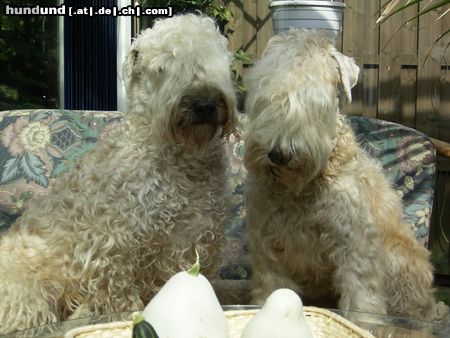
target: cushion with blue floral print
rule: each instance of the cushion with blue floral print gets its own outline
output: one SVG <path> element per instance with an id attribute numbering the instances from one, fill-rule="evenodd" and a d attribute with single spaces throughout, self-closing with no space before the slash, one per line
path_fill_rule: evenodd
<path id="1" fill-rule="evenodd" d="M 117 112 L 50 110 L 16 110 L 0 112 L 0 230 L 8 227 L 29 204 L 50 192 L 50 187 L 60 174 L 73 166 L 74 162 L 95 146 L 98 141 L 109 135 L 110 131 L 118 126 L 123 117 L 123 113 Z M 415 130 L 390 122 L 362 117 L 349 117 L 348 119 L 363 149 L 376 158 L 380 160 L 386 174 L 393 183 L 404 204 L 404 220 L 414 231 L 418 241 L 427 245 L 432 205 L 436 155 L 433 145 L 426 136 Z M 231 195 L 231 204 L 226 225 L 226 253 L 221 271 L 221 277 L 225 279 L 249 279 L 251 274 L 248 258 L 248 249 L 244 234 L 245 224 L 245 207 L 243 201 L 243 194 L 246 171 L 242 161 L 244 152 L 243 135 L 241 126 L 241 134 L 232 135 L 226 147 L 229 171 L 228 184 Z M 246 116 L 240 115 L 241 125 L 245 125 Z"/>

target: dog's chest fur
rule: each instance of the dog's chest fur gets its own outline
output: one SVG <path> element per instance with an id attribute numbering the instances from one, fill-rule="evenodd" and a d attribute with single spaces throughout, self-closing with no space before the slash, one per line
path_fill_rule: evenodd
<path id="1" fill-rule="evenodd" d="M 251 221 L 253 215 L 249 214 L 249 223 L 246 230 L 251 233 L 249 237 L 253 239 L 258 238 L 268 246 L 264 249 L 273 252 L 282 266 L 286 270 L 306 294 L 317 296 L 329 294 L 334 267 L 330 260 L 329 256 L 336 244 L 334 238 L 329 232 L 329 221 L 324 216 L 331 206 L 323 206 L 324 199 L 317 195 L 299 196 L 295 197 L 285 190 L 276 192 L 262 191 L 247 194 L 248 204 L 258 203 L 258 208 L 248 208 L 256 211 L 260 214 L 254 216 L 262 222 L 255 223 Z M 250 184 L 248 185 L 257 189 L 268 189 L 264 185 Z M 264 196 L 267 198 L 254 200 L 248 196 Z M 254 245 L 259 245 L 255 240 Z"/>
<path id="2" fill-rule="evenodd" d="M 333 274 L 334 267 L 330 261 L 329 256 L 334 246 L 334 242 L 324 229 L 328 227 L 324 223 L 324 219 L 318 219 L 317 215 L 322 212 L 321 207 L 312 201 L 308 201 L 309 203 L 291 205 L 290 208 L 296 208 L 294 219 L 286 220 L 286 228 L 275 242 L 274 249 L 277 250 L 280 260 L 293 275 L 293 279 L 300 285 L 302 285 L 302 290 L 310 296 L 315 295 L 319 296 L 327 292 L 331 285 L 331 278 Z M 279 217 L 275 213 L 272 217 Z M 312 208 L 315 212 L 308 211 Z M 283 217 L 282 211 L 279 216 Z"/>

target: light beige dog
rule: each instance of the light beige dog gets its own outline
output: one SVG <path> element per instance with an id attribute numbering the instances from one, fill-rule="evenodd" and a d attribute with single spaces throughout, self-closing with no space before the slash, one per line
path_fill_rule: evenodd
<path id="1" fill-rule="evenodd" d="M 253 301 L 260 304 L 275 289 L 285 287 L 295 290 L 307 299 L 338 297 L 340 309 L 393 314 L 435 321 L 447 320 L 448 309 L 444 304 L 435 302 L 432 287 L 433 275 L 428 251 L 417 242 L 409 228 L 401 223 L 402 209 L 401 201 L 383 174 L 380 165 L 359 148 L 351 129 L 339 111 L 340 104 L 351 100 L 351 89 L 356 83 L 359 71 L 352 59 L 336 51 L 332 41 L 323 33 L 293 30 L 286 34 L 274 37 L 270 40 L 261 60 L 251 69 L 246 79 L 248 88 L 246 107 L 250 119 L 245 143 L 245 164 L 249 172 L 245 190 L 247 210 L 247 234 L 249 239 L 253 272 Z"/>
<path id="2" fill-rule="evenodd" d="M 195 262 L 194 245 L 199 248 L 203 273 L 210 278 L 216 278 L 221 259 L 221 245 L 224 233 L 223 225 L 226 213 L 224 137 L 234 131 L 236 102 L 230 71 L 231 55 L 227 48 L 227 42 L 210 18 L 192 15 L 185 15 L 159 21 L 134 41 L 124 66 L 124 74 L 129 100 L 129 111 L 121 129 L 85 157 L 74 170 L 58 179 L 49 195 L 27 210 L 5 235 L 0 238 L 0 334 L 76 316 L 141 309 L 172 275 L 191 266 Z"/>

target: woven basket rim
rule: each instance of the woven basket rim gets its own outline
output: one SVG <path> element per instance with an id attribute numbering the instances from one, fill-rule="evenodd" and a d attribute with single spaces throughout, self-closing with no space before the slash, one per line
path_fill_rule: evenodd
<path id="1" fill-rule="evenodd" d="M 364 338 L 377 338 L 368 331 L 358 326 L 340 315 L 333 312 L 329 310 L 321 308 L 309 306 L 304 306 L 303 308 L 305 316 L 307 320 L 314 315 L 318 315 L 323 317 L 327 317 L 330 322 L 337 323 L 345 327 Z M 238 310 L 229 310 L 225 311 L 226 318 L 233 318 L 243 316 L 255 315 L 260 309 L 242 309 Z M 335 329 L 339 331 L 339 326 L 335 325 Z"/>
<path id="2" fill-rule="evenodd" d="M 304 314 L 307 320 L 312 321 L 312 317 L 319 317 L 326 318 L 327 325 L 331 325 L 333 329 L 336 333 L 341 333 L 343 337 L 349 330 L 356 335 L 360 336 L 362 338 L 376 338 L 370 332 L 360 327 L 338 314 L 326 309 L 314 307 L 306 306 L 304 308 Z M 114 322 L 82 326 L 71 330 L 66 333 L 64 338 L 75 338 L 79 335 L 101 330 L 108 331 L 123 329 L 130 329 L 132 325 L 132 321 L 116 321 Z M 253 316 L 261 309 L 259 307 L 255 309 L 248 309 L 228 310 L 224 311 L 225 317 L 229 320 L 235 318 Z"/>
<path id="3" fill-rule="evenodd" d="M 72 329 L 65 333 L 64 338 L 75 338 L 81 334 L 86 334 L 90 332 L 98 331 L 102 330 L 106 331 L 111 330 L 126 329 L 130 329 L 132 326 L 132 321 L 113 321 L 115 322 L 106 323 L 94 324 L 82 326 Z"/>
<path id="4" fill-rule="evenodd" d="M 375 336 L 368 331 L 360 327 L 354 323 L 338 314 L 326 309 L 315 307 L 304 307 L 305 311 L 305 315 L 308 316 L 308 314 L 314 313 L 323 315 L 333 319 L 334 320 L 345 326 L 346 326 L 356 333 L 357 333 L 365 337 L 371 337 L 375 338 Z"/>

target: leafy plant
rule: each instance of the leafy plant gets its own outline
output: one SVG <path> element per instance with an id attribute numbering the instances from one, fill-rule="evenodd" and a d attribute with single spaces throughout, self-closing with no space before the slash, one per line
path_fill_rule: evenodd
<path id="1" fill-rule="evenodd" d="M 412 6 L 417 5 L 423 2 L 425 0 L 391 0 L 385 4 L 383 12 L 379 18 L 378 17 L 377 23 L 383 22 L 392 16 Z M 418 17 L 445 6 L 450 4 L 450 0 L 428 0 L 428 4 L 421 10 L 420 10 L 418 14 L 407 21 L 408 22 L 412 21 Z M 441 18 L 450 12 L 450 8 L 449 8 L 438 18 Z"/>
<path id="2" fill-rule="evenodd" d="M 391 0 L 386 3 L 380 16 L 377 21 L 377 23 L 382 23 L 384 22 L 396 14 L 401 12 L 412 6 L 416 6 L 425 3 L 425 0 Z M 407 20 L 404 25 L 408 24 L 414 20 L 433 11 L 444 7 L 450 4 L 450 0 L 426 0 L 426 5 L 415 15 Z M 450 29 L 448 29 L 441 34 L 435 39 L 434 44 L 438 42 L 448 34 L 450 33 Z M 450 8 L 447 8 L 444 13 L 439 16 L 437 20 L 441 19 L 450 12 Z M 450 46 L 450 41 L 449 41 L 444 51 L 444 54 Z"/>
<path id="3" fill-rule="evenodd" d="M 200 12 L 208 14 L 209 9 L 212 5 L 213 0 L 142 0 L 138 1 L 140 6 L 144 8 L 151 7 L 155 8 L 172 7 L 173 13 L 175 15 L 183 13 L 191 13 Z M 155 17 L 148 17 L 144 16 L 140 18 L 140 26 L 146 28 L 151 27 L 156 19 Z"/>
<path id="4" fill-rule="evenodd" d="M 228 8 L 223 3 L 212 0 L 141 0 L 138 4 L 142 7 L 153 7 L 157 8 L 162 7 L 172 7 L 173 14 L 192 13 L 196 13 L 201 12 L 215 19 L 224 34 L 224 26 L 229 22 L 232 17 L 232 14 Z M 155 19 L 154 17 L 141 17 L 140 19 L 142 27 L 151 27 Z"/>
<path id="5" fill-rule="evenodd" d="M 242 75 L 238 73 L 238 72 L 234 66 L 232 70 L 233 78 L 233 79 L 237 85 L 238 90 L 243 93 L 247 92 L 246 91 L 246 90 L 242 83 Z M 241 49 L 235 53 L 234 54 L 234 58 L 236 62 L 246 63 L 250 61 L 250 59 L 246 53 Z"/>

